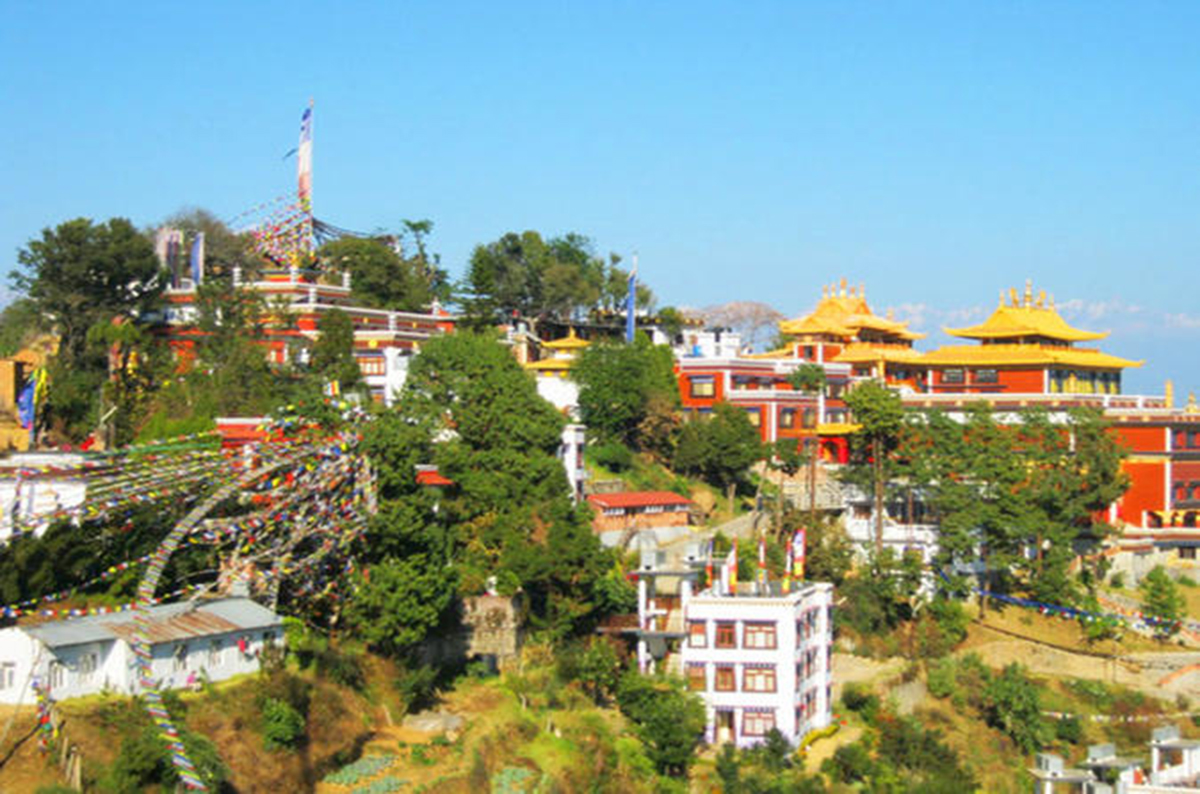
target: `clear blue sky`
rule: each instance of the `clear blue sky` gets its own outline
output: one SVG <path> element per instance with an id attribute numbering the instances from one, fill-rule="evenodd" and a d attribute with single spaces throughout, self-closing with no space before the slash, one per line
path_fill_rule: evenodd
<path id="1" fill-rule="evenodd" d="M 396 228 L 403 217 L 435 221 L 434 247 L 457 276 L 474 246 L 510 230 L 585 233 L 602 252 L 640 250 L 642 274 L 665 304 L 701 306 L 735 299 L 765 301 L 791 316 L 812 307 L 821 285 L 842 276 L 865 283 L 876 310 L 893 307 L 928 331 L 994 307 L 999 289 L 1034 279 L 1084 328 L 1113 331 L 1104 348 L 1148 363 L 1127 375 L 1126 391 L 1160 393 L 1164 377 L 1174 376 L 1179 390 L 1200 389 L 1200 48 L 1198 3 L 642 2 L 622 3 L 8 3 L 0 30 L 0 268 L 12 267 L 17 249 L 42 228 L 75 216 L 126 216 L 143 226 L 191 204 L 227 217 L 294 188 L 294 162 L 280 159 L 295 143 L 300 113 L 310 96 L 316 98 L 314 198 L 317 217 L 354 229 Z"/>

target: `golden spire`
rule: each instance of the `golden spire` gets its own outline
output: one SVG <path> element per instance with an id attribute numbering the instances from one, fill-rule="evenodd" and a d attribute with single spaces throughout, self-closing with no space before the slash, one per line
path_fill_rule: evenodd
<path id="1" fill-rule="evenodd" d="M 1172 379 L 1166 379 L 1164 387 L 1164 400 L 1166 408 L 1174 408 L 1174 387 Z"/>
<path id="2" fill-rule="evenodd" d="M 859 297 L 865 300 L 865 282 L 860 282 L 859 287 Z"/>
<path id="3" fill-rule="evenodd" d="M 894 321 L 895 317 L 894 316 L 894 308 L 888 307 L 886 314 L 886 318 L 890 321 Z"/>
<path id="4" fill-rule="evenodd" d="M 999 303 L 998 308 L 1003 308 L 1005 301 L 1005 291 L 1002 287 L 999 291 Z"/>
<path id="5" fill-rule="evenodd" d="M 1200 413 L 1200 407 L 1198 407 L 1195 392 L 1190 392 L 1185 410 L 1189 414 L 1193 414 Z"/>
<path id="6" fill-rule="evenodd" d="M 1018 294 L 1016 287 L 1009 289 L 1010 306 L 1015 308 L 1019 305 Z"/>
<path id="7" fill-rule="evenodd" d="M 1044 289 L 1043 290 L 1039 290 L 1036 301 L 1036 306 L 1039 308 L 1043 308 L 1046 302 L 1046 293 Z"/>
<path id="8" fill-rule="evenodd" d="M 850 285 L 849 290 L 849 297 L 853 298 L 856 297 L 856 288 L 854 285 Z"/>
<path id="9" fill-rule="evenodd" d="M 840 281 L 840 285 L 839 296 L 845 298 L 847 293 L 847 279 L 843 276 Z"/>
<path id="10" fill-rule="evenodd" d="M 822 299 L 827 299 L 829 296 L 829 285 L 822 285 Z"/>
<path id="11" fill-rule="evenodd" d="M 1024 301 L 1024 306 L 1027 308 L 1031 306 L 1032 302 L 1032 279 L 1027 279 L 1025 284 Z"/>

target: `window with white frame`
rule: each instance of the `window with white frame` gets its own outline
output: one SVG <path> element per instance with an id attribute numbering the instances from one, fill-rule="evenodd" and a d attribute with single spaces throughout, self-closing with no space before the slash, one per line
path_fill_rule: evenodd
<path id="1" fill-rule="evenodd" d="M 94 652 L 89 652 L 81 655 L 77 662 L 77 669 L 80 682 L 89 682 L 98 668 L 98 654 Z"/>
<path id="2" fill-rule="evenodd" d="M 713 397 L 715 394 L 715 385 L 713 377 L 709 376 L 699 376 L 690 378 L 690 397 L 697 398 Z"/>
<path id="3" fill-rule="evenodd" d="M 744 710 L 742 721 L 742 735 L 747 736 L 764 736 L 775 727 L 775 710 Z"/>
<path id="4" fill-rule="evenodd" d="M 49 668 L 49 676 L 50 686 L 52 690 L 59 689 L 65 686 L 66 682 L 66 668 L 61 662 L 56 660 L 51 662 Z"/>
<path id="5" fill-rule="evenodd" d="M 0 691 L 10 690 L 15 687 L 15 682 L 16 664 L 13 662 L 0 662 Z"/>
<path id="6" fill-rule="evenodd" d="M 760 692 L 771 693 L 776 691 L 776 671 L 774 665 L 770 666 L 746 666 L 743 670 L 743 692 Z"/>
<path id="7" fill-rule="evenodd" d="M 776 649 L 776 624 L 772 622 L 746 622 L 743 629 L 743 647 L 747 649 Z"/>

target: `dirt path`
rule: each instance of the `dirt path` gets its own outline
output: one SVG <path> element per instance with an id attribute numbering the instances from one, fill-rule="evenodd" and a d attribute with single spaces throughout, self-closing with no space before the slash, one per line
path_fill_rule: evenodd
<path id="1" fill-rule="evenodd" d="M 1194 694 L 1200 675 L 1200 652 L 1142 652 L 1111 657 L 1072 652 L 1034 639 L 1020 638 L 985 625 L 977 625 L 981 633 L 969 651 L 978 653 L 985 663 L 993 667 L 1002 667 L 1013 662 L 1021 663 L 1035 674 L 1096 680 L 1123 685 L 1156 697 L 1169 697 L 1178 694 Z M 995 639 L 988 642 L 989 635 Z"/>

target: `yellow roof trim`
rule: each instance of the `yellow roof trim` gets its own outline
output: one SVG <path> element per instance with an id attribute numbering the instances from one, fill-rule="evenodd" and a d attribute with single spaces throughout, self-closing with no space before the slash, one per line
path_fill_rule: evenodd
<path id="1" fill-rule="evenodd" d="M 553 350 L 576 350 L 588 347 L 590 342 L 582 339 L 577 336 L 573 327 L 566 338 L 541 343 L 541 347 Z"/>
<path id="2" fill-rule="evenodd" d="M 848 435 L 858 432 L 861 428 L 861 424 L 842 422 L 834 423 L 819 423 L 817 426 L 817 432 L 821 435 Z"/>
<path id="3" fill-rule="evenodd" d="M 1091 332 L 1071 327 L 1052 307 L 1032 305 L 1002 305 L 995 309 L 984 323 L 959 329 L 943 328 L 947 334 L 958 337 L 980 339 L 996 339 L 1038 336 L 1072 342 L 1079 341 L 1092 341 L 1106 338 L 1108 333 Z"/>
<path id="4" fill-rule="evenodd" d="M 850 364 L 863 363 L 875 363 L 882 360 L 891 363 L 911 363 L 921 358 L 922 354 L 918 351 L 906 346 L 873 345 L 869 343 L 860 343 L 847 346 L 833 358 L 833 362 Z"/>
<path id="5" fill-rule="evenodd" d="M 919 365 L 938 366 L 988 365 L 995 366 L 1031 366 L 1051 364 L 1095 368 L 1118 369 L 1142 366 L 1144 362 L 1125 359 L 1096 350 L 1064 347 L 1060 348 L 1032 344 L 1022 345 L 991 344 L 982 346 L 964 345 L 944 346 L 919 356 L 914 362 Z"/>
<path id="6" fill-rule="evenodd" d="M 570 369 L 575 363 L 573 359 L 559 358 L 550 358 L 524 364 L 524 367 L 529 370 L 540 371 L 565 371 Z"/>

